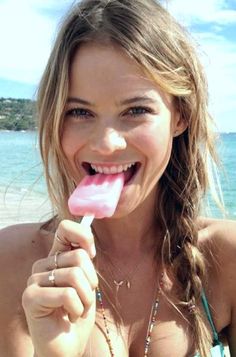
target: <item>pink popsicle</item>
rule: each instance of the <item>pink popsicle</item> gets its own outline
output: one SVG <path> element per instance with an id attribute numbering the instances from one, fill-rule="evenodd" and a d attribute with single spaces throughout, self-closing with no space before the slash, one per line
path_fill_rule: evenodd
<path id="1" fill-rule="evenodd" d="M 83 221 L 87 218 L 87 224 L 91 224 L 93 218 L 98 218 L 111 217 L 114 213 L 118 203 L 124 184 L 124 173 L 120 173 L 118 174 L 98 174 L 84 177 L 80 183 L 71 195 L 68 202 L 69 209 L 71 213 L 76 216 L 84 216 Z"/>

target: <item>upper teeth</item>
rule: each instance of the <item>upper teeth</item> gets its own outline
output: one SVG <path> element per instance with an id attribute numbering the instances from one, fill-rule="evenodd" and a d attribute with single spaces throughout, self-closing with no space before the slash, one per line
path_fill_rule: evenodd
<path id="1" fill-rule="evenodd" d="M 92 169 L 99 173 L 108 174 L 113 174 L 120 173 L 127 170 L 129 168 L 136 164 L 134 163 L 130 163 L 130 164 L 114 166 L 109 167 L 105 166 L 105 167 L 93 164 L 91 164 Z"/>

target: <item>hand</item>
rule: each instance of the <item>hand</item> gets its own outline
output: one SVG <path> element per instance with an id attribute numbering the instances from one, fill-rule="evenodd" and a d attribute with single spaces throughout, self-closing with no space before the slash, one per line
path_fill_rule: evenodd
<path id="1" fill-rule="evenodd" d="M 32 274 L 28 281 L 27 287 L 23 293 L 22 302 L 25 312 L 36 355 L 39 357 L 49 357 L 82 356 L 95 322 L 96 302 L 96 288 L 98 284 L 98 278 L 92 260 L 95 255 L 94 239 L 90 228 L 79 225 L 81 224 L 66 220 L 61 222 L 56 232 L 52 248 L 48 257 L 35 262 L 32 269 Z"/>

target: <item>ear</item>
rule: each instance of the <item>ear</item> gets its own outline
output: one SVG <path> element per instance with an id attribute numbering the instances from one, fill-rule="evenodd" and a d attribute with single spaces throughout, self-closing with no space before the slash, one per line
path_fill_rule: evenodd
<path id="1" fill-rule="evenodd" d="M 188 123 L 184 120 L 181 117 L 179 112 L 176 112 L 174 116 L 173 123 L 173 137 L 176 137 L 180 135 L 185 131 L 188 126 Z"/>

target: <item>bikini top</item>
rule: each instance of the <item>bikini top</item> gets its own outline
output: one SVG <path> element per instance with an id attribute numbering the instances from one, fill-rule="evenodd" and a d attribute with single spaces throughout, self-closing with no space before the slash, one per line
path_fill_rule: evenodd
<path id="1" fill-rule="evenodd" d="M 210 351 L 211 353 L 211 357 L 224 357 L 224 349 L 223 345 L 219 339 L 219 337 L 212 318 L 208 302 L 204 291 L 203 290 L 201 298 L 203 306 L 204 309 L 213 332 L 213 345 Z M 200 357 L 200 356 L 197 352 L 197 354 L 192 357 Z"/>

